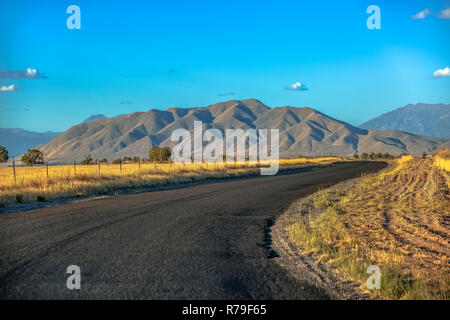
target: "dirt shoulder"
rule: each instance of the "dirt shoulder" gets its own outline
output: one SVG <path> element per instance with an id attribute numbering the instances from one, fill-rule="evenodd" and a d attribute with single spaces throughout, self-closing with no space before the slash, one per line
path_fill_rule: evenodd
<path id="1" fill-rule="evenodd" d="M 303 213 L 301 211 L 302 205 L 311 197 L 309 196 L 293 202 L 288 209 L 278 216 L 274 224 L 271 229 L 272 245 L 272 249 L 276 252 L 277 256 L 274 260 L 294 278 L 300 281 L 307 281 L 312 285 L 324 290 L 332 299 L 353 300 L 361 300 L 370 299 L 369 295 L 361 290 L 357 282 L 345 279 L 333 270 L 331 265 L 327 264 L 318 263 L 319 256 L 313 253 L 303 254 L 301 248 L 289 240 L 288 227 L 300 218 Z M 349 189 L 361 178 L 356 178 L 339 183 L 326 190 L 345 189 Z"/>
<path id="2" fill-rule="evenodd" d="M 341 183 L 331 188 L 321 190 L 308 197 L 293 203 L 288 210 L 279 217 L 273 229 L 273 248 L 280 256 L 279 263 L 297 278 L 310 276 L 316 283 L 338 299 L 370 298 L 362 292 L 368 293 L 373 299 L 449 299 L 449 268 L 450 254 L 448 245 L 450 218 L 449 214 L 450 194 L 448 187 L 448 174 L 434 165 L 432 159 L 422 159 L 406 156 L 397 160 L 395 166 L 390 166 L 381 172 Z M 370 276 L 366 271 L 375 268 L 379 271 L 377 290 L 367 290 L 366 283 Z M 346 282 L 342 276 L 355 281 L 353 286 Z M 308 270 L 314 275 L 307 275 Z"/>

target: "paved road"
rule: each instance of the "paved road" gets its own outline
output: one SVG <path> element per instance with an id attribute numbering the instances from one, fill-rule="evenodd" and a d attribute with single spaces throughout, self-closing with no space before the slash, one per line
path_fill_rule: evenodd
<path id="1" fill-rule="evenodd" d="M 265 244 L 265 230 L 269 219 L 281 212 L 292 200 L 311 193 L 322 186 L 357 176 L 363 172 L 378 170 L 385 167 L 384 163 L 361 162 L 335 165 L 331 167 L 308 169 L 299 173 L 269 177 L 262 177 L 203 184 L 185 188 L 114 197 L 56 206 L 0 216 L 0 298 L 51 298 L 75 299 L 84 298 L 166 299 L 329 299 L 325 292 L 307 283 L 291 279 L 269 256 Z M 68 290 L 66 286 L 66 268 L 74 264 L 81 268 L 81 290 Z"/>

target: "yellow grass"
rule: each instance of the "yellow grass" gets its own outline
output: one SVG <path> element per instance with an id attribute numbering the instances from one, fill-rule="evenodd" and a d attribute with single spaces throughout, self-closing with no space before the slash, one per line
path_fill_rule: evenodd
<path id="1" fill-rule="evenodd" d="M 125 189 L 191 182 L 206 179 L 216 179 L 236 176 L 255 175 L 260 172 L 257 164 L 242 163 L 230 164 L 177 164 L 161 163 L 157 164 L 151 163 L 132 163 L 119 165 L 113 164 L 89 165 L 65 166 L 48 166 L 48 176 L 46 166 L 24 167 L 16 167 L 16 181 L 14 179 L 12 166 L 0 168 L 0 208 L 18 203 L 25 203 L 39 201 L 48 201 L 66 197 L 83 197 L 107 194 Z M 280 159 L 280 168 L 293 168 L 307 165 L 326 164 L 341 160 L 335 157 L 325 157 L 323 158 L 314 158 Z M 268 161 L 259 165 L 269 165 Z"/>
<path id="2" fill-rule="evenodd" d="M 439 157 L 435 157 L 435 164 L 437 167 L 442 169 L 448 172 L 450 172 L 450 159 L 444 159 Z"/>
<path id="3" fill-rule="evenodd" d="M 402 155 L 398 160 L 397 158 L 397 162 L 401 164 L 409 161 L 413 159 L 414 157 L 410 155 Z"/>
<path id="4" fill-rule="evenodd" d="M 449 299 L 450 281 L 450 253 L 449 240 L 450 202 L 447 172 L 440 170 L 433 165 L 433 159 L 415 159 L 411 157 L 403 157 L 394 169 L 365 177 L 353 187 L 348 190 L 322 190 L 303 203 L 301 208 L 302 216 L 289 227 L 290 239 L 306 251 L 318 253 L 320 262 L 331 262 L 344 277 L 359 281 L 362 288 L 376 298 L 405 299 Z M 381 290 L 367 290 L 366 281 L 369 275 L 365 272 L 368 265 L 378 265 L 381 269 Z"/>
<path id="5" fill-rule="evenodd" d="M 434 157 L 434 164 L 439 168 L 448 172 L 450 172 L 450 149 L 446 148 L 444 148 L 444 149 L 438 152 Z"/>

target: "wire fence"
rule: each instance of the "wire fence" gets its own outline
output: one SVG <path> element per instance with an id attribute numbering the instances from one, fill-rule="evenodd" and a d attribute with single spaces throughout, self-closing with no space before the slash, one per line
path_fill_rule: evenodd
<path id="1" fill-rule="evenodd" d="M 115 176 L 126 175 L 135 175 L 145 171 L 152 171 L 164 173 L 176 165 L 169 163 L 153 163 L 140 161 L 138 162 L 112 164 L 99 162 L 87 165 L 78 163 L 74 161 L 72 165 L 50 165 L 47 161 L 43 164 L 31 166 L 16 165 L 14 160 L 10 166 L 0 168 L 0 179 L 4 181 L 12 179 L 16 182 L 25 180 L 38 179 L 49 179 L 53 177 L 68 176 L 80 176 L 87 175 L 91 176 L 100 175 L 111 175 Z"/>
<path id="2" fill-rule="evenodd" d="M 141 174 L 152 175 L 168 175 L 180 173 L 184 171 L 209 170 L 219 170 L 243 168 L 253 168 L 268 165 L 260 162 L 254 163 L 245 162 L 225 163 L 176 164 L 169 162 L 149 162 L 141 160 L 134 162 L 107 163 L 98 161 L 87 165 L 75 161 L 71 164 L 57 165 L 49 163 L 47 158 L 44 164 L 30 166 L 16 165 L 14 158 L 10 166 L 0 168 L 0 184 L 26 184 L 27 182 L 49 180 L 63 177 L 70 178 L 101 177 L 130 176 L 130 179 L 139 178 Z M 336 161 L 337 157 L 320 157 L 318 158 L 306 158 L 280 159 L 280 165 L 294 165 L 312 163 L 318 163 Z"/>

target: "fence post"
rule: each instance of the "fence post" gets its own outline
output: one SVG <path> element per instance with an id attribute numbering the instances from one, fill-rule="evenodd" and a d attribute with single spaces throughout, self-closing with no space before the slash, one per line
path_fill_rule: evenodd
<path id="1" fill-rule="evenodd" d="M 14 181 L 16 185 L 16 173 L 15 166 L 15 162 L 14 155 L 12 161 L 13 159 L 13 169 Z"/>

